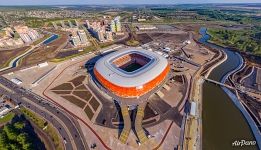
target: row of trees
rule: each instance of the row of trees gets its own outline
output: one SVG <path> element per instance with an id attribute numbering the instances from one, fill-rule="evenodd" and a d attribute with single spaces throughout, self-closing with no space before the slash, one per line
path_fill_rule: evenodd
<path id="1" fill-rule="evenodd" d="M 238 13 L 235 11 L 232 12 L 220 10 L 208 9 L 190 9 L 190 11 L 195 11 L 200 15 L 209 17 L 211 19 L 227 21 L 234 21 L 243 24 L 259 24 L 260 26 L 261 19 L 254 16 L 254 15 L 252 16 L 242 15 L 242 13 Z"/>
<path id="2" fill-rule="evenodd" d="M 236 48 L 242 51 L 249 52 L 257 55 L 261 55 L 261 36 L 260 38 L 261 33 L 260 31 L 254 30 L 248 30 L 250 31 L 244 30 L 232 30 L 214 29 L 209 29 L 208 31 L 211 35 L 212 36 L 211 40 L 218 43 L 228 46 Z"/>
<path id="3" fill-rule="evenodd" d="M 39 145 L 42 149 L 42 144 L 40 140 L 36 135 L 33 130 L 33 129 L 28 121 L 23 118 L 23 119 L 15 117 L 17 119 L 13 119 L 11 122 L 11 123 L 6 124 L 3 128 L 0 129 L 0 149 L 3 150 L 36 150 L 40 148 L 38 147 Z"/>

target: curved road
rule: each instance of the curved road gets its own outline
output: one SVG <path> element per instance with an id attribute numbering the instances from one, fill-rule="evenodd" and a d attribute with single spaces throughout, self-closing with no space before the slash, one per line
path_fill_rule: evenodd
<path id="1" fill-rule="evenodd" d="M 63 139 L 64 143 L 66 149 L 69 150 L 75 149 L 80 150 L 88 149 L 88 146 L 85 146 L 83 134 L 77 129 L 74 119 L 65 112 L 57 107 L 55 104 L 51 103 L 47 100 L 35 94 L 20 87 L 3 77 L 0 77 L 0 93 L 7 95 L 16 103 L 28 108 L 29 109 L 34 112 L 46 119 L 50 123 L 58 130 Z M 12 92 L 8 91 L 3 88 L 6 88 L 11 90 Z"/>
<path id="2" fill-rule="evenodd" d="M 7 67 L 3 68 L 0 69 L 0 72 L 3 71 L 16 67 L 19 65 L 20 60 L 32 51 L 37 47 L 38 47 L 43 43 L 46 41 L 48 41 L 48 40 L 53 38 L 54 35 L 58 35 L 57 34 L 53 34 L 52 32 L 52 36 L 51 36 L 48 38 L 42 41 L 36 45 L 31 46 L 31 48 L 30 48 L 25 52 L 22 54 L 17 56 L 10 61 Z"/>

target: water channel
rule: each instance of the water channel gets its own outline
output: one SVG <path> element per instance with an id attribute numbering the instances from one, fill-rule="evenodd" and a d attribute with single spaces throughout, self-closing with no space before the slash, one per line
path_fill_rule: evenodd
<path id="1" fill-rule="evenodd" d="M 55 40 L 59 37 L 57 34 L 53 34 L 52 36 L 47 39 L 42 43 L 45 45 L 47 45 Z"/>
<path id="2" fill-rule="evenodd" d="M 203 110 L 202 114 L 203 132 L 202 130 L 203 139 L 202 146 L 203 150 L 228 150 L 233 149 L 237 150 L 240 149 L 249 150 L 253 150 L 258 149 L 257 146 L 253 146 L 233 147 L 232 144 L 235 140 L 255 140 L 252 132 L 246 120 L 238 108 L 234 104 L 227 94 L 223 91 L 221 87 L 208 82 L 204 82 L 203 87 Z M 241 57 L 235 52 L 219 46 L 207 42 L 210 37 L 207 33 L 205 28 L 201 28 L 199 33 L 203 36 L 199 41 L 204 44 L 214 48 L 221 49 L 228 55 L 227 60 L 213 70 L 210 74 L 208 78 L 218 81 L 221 81 L 224 76 L 229 72 L 235 70 L 241 63 Z"/>
<path id="3" fill-rule="evenodd" d="M 26 56 L 26 55 L 30 54 L 33 49 L 32 47 L 32 49 L 17 57 L 10 63 L 12 63 L 12 67 L 9 68 L 12 68 L 17 67 L 20 60 Z M 38 44 L 42 44 L 41 43 L 45 45 L 47 45 L 54 41 L 55 40 L 59 37 L 57 34 L 54 34 L 42 42 Z"/>

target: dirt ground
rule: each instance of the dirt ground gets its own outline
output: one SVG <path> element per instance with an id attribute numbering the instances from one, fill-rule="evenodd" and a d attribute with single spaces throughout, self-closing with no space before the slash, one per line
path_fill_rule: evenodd
<path id="1" fill-rule="evenodd" d="M 3 67 L 4 64 L 10 59 L 15 57 L 20 54 L 25 52 L 29 46 L 25 46 L 27 47 L 24 47 L 16 49 L 10 50 L 6 50 L 0 51 L 0 68 Z"/>
<path id="2" fill-rule="evenodd" d="M 49 60 L 55 57 L 59 50 L 65 46 L 66 46 L 68 38 L 67 34 L 64 32 L 59 32 L 59 38 L 55 40 L 49 44 L 45 46 L 40 46 L 40 47 L 33 50 L 33 52 L 22 60 L 22 64 L 20 65 L 25 66 L 35 64 Z"/>
<path id="3" fill-rule="evenodd" d="M 149 34 L 144 33 L 140 34 L 137 35 L 137 39 L 141 44 L 145 44 L 152 41 L 154 40 L 148 35 Z"/>

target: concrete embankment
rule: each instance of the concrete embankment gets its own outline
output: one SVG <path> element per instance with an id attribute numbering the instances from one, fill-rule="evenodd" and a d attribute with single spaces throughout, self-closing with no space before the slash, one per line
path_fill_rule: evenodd
<path id="1" fill-rule="evenodd" d="M 223 57 L 221 55 L 225 55 L 224 56 L 224 58 L 216 63 L 216 64 L 211 67 L 210 68 L 205 76 L 207 79 L 208 77 L 213 70 L 214 69 L 220 65 L 227 60 L 227 56 L 222 50 L 221 54 L 220 56 Z M 218 59 L 219 59 L 219 58 L 218 57 Z M 215 61 L 216 61 L 216 60 L 215 59 Z"/>
<path id="2" fill-rule="evenodd" d="M 203 96 L 202 100 L 204 103 L 204 111 L 202 111 L 202 122 L 203 130 L 201 140 L 202 138 L 202 149 L 213 149 L 214 146 L 217 149 L 232 149 L 231 141 L 232 142 L 237 139 L 244 139 L 253 141 L 255 138 L 248 123 L 243 115 L 224 90 L 218 86 L 210 83 L 204 82 L 203 87 Z M 208 78 L 220 82 L 228 72 L 238 70 L 238 68 L 242 62 L 240 62 L 240 58 L 236 53 L 218 45 L 214 44 L 208 43 L 210 36 L 206 32 L 207 28 L 201 28 L 200 33 L 202 36 L 202 38 L 198 40 L 203 44 L 208 46 L 214 49 L 224 51 L 227 56 L 227 60 L 213 68 L 214 63 L 208 66 L 213 67 L 208 75 Z"/>
<path id="3" fill-rule="evenodd" d="M 206 77 L 208 77 L 211 71 L 221 64 L 227 60 L 227 56 L 225 52 L 214 49 L 207 47 L 212 51 L 216 53 L 216 57 L 202 66 L 200 68 L 193 76 L 192 84 L 191 88 L 190 97 L 191 100 L 196 103 L 197 107 L 196 114 L 196 116 L 191 116 L 188 111 L 187 113 L 188 113 L 186 117 L 186 123 L 184 131 L 185 134 L 183 138 L 184 142 L 181 142 L 184 144 L 180 145 L 183 149 L 202 149 L 202 118 L 202 104 L 203 86 L 204 80 L 201 79 L 202 74 L 206 74 Z M 189 141 L 185 140 L 184 139 L 186 137 L 192 137 Z"/>
<path id="4" fill-rule="evenodd" d="M 228 89 L 226 87 L 222 87 L 222 88 L 230 98 L 235 105 L 241 112 L 246 119 L 251 129 L 256 140 L 257 146 L 258 144 L 259 149 L 261 149 L 261 134 L 255 122 L 250 115 L 238 98 L 237 96 Z M 236 53 L 240 58 L 241 62 L 239 66 L 236 69 L 229 72 L 223 77 L 221 82 L 224 83 L 226 83 L 225 82 L 229 76 L 237 71 L 242 67 L 244 63 L 243 59 L 240 54 Z"/>
<path id="5" fill-rule="evenodd" d="M 255 68 L 256 67 L 252 67 L 252 68 L 249 74 L 246 75 L 240 79 L 239 83 L 242 83 L 243 80 L 247 78 L 254 72 Z"/>

